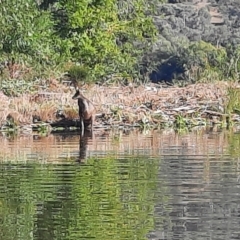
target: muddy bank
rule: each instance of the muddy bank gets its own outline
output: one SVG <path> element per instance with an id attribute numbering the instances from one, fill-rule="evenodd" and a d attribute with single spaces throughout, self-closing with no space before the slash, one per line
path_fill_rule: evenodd
<path id="1" fill-rule="evenodd" d="M 224 82 L 204 84 L 197 84 L 181 87 L 168 86 L 157 84 L 151 84 L 139 86 L 86 86 L 80 90 L 84 95 L 94 103 L 97 112 L 96 117 L 95 128 L 108 128 L 117 127 L 126 128 L 139 127 L 143 128 L 186 127 L 191 127 L 200 125 L 227 124 L 229 121 L 238 122 L 240 121 L 238 114 L 227 115 L 225 110 L 228 99 L 228 88 L 231 84 Z M 62 84 L 50 84 L 47 90 L 39 90 L 33 94 L 27 94 L 17 97 L 7 97 L 1 91 L 0 98 L 0 118 L 1 130 L 13 128 L 20 128 L 28 130 L 50 130 L 72 129 L 74 130 L 79 127 L 77 101 L 71 99 L 75 91 L 69 87 L 68 83 Z"/>

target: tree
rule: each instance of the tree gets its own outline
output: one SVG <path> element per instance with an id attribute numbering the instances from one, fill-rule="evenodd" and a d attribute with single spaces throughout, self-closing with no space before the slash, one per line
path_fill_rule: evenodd
<path id="1" fill-rule="evenodd" d="M 1 1 L 0 18 L 1 18 L 0 33 L 0 51 L 2 59 L 6 58 L 19 57 L 20 55 L 24 58 L 38 61 L 42 63 L 45 62 L 49 63 L 54 61 L 60 56 L 59 51 L 56 51 L 56 45 L 58 48 L 62 44 L 55 44 L 57 40 L 53 35 L 53 29 L 54 23 L 51 18 L 51 15 L 49 11 L 41 11 L 38 7 L 37 3 L 33 0 L 14 0 L 10 1 Z"/>
<path id="2" fill-rule="evenodd" d="M 91 76 L 96 78 L 112 74 L 132 74 L 137 71 L 136 67 L 142 53 L 155 38 L 156 30 L 151 18 L 145 15 L 150 8 L 149 2 L 145 0 L 135 0 L 131 1 L 115 0 L 59 0 L 58 10 L 64 11 L 67 20 L 64 26 L 59 30 L 59 34 L 64 38 L 70 39 L 72 45 L 71 50 L 72 60 L 88 68 Z"/>

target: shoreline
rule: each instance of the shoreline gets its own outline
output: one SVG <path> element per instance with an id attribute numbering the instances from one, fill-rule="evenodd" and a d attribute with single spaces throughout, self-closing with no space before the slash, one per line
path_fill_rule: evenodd
<path id="1" fill-rule="evenodd" d="M 188 85 L 184 87 L 168 86 L 150 83 L 151 84 L 136 86 L 104 86 L 92 85 L 81 89 L 84 96 L 93 102 L 96 108 L 96 121 L 93 128 L 98 128 L 109 129 L 113 127 L 126 128 L 158 129 L 165 128 L 191 128 L 197 126 L 209 126 L 217 124 L 225 126 L 233 122 L 240 123 L 239 114 L 233 114 L 229 115 L 224 113 L 225 111 L 228 93 L 227 90 L 230 86 L 237 88 L 234 84 L 226 82 L 219 82 L 215 83 L 200 83 Z M 72 99 L 74 93 L 68 85 L 55 82 L 51 83 L 47 90 L 39 90 L 33 94 L 27 94 L 17 97 L 7 97 L 0 91 L 0 115 L 1 131 L 5 131 L 17 129 L 32 129 L 34 131 L 55 131 L 77 129 L 79 125 L 78 108 L 77 101 Z"/>

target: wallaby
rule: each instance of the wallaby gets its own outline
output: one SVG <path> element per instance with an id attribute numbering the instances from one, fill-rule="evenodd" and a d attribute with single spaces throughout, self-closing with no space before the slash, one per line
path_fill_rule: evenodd
<path id="1" fill-rule="evenodd" d="M 79 112 L 80 123 L 81 131 L 81 135 L 85 134 L 84 133 L 84 129 L 90 125 L 91 125 L 91 131 L 93 130 L 93 126 L 95 118 L 95 108 L 92 102 L 82 95 L 82 93 L 80 93 L 79 89 L 76 83 L 77 82 L 72 82 L 76 90 L 76 92 L 72 99 L 76 99 L 78 100 Z"/>

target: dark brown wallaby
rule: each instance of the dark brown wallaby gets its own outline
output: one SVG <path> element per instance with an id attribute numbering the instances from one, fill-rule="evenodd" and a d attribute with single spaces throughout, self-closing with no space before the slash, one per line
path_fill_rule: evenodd
<path id="1" fill-rule="evenodd" d="M 79 89 L 76 83 L 77 82 L 72 82 L 76 90 L 76 92 L 72 99 L 76 99 L 78 100 L 79 112 L 80 123 L 81 131 L 81 135 L 83 135 L 84 131 L 84 129 L 90 125 L 91 125 L 91 131 L 93 130 L 93 126 L 95 118 L 95 108 L 92 102 L 82 95 L 82 93 L 80 93 Z"/>

